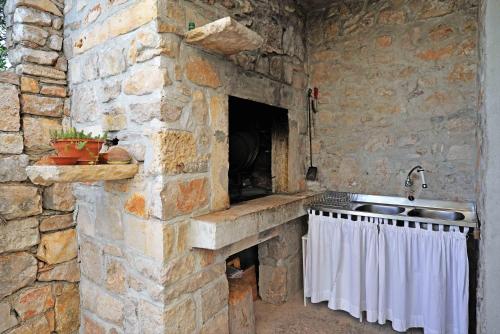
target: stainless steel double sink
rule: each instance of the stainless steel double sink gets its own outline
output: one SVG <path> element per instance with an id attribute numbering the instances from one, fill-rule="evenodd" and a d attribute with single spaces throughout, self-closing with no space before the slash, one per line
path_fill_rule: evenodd
<path id="1" fill-rule="evenodd" d="M 406 214 L 411 217 L 416 217 L 456 221 L 464 220 L 465 217 L 463 213 L 455 211 L 442 210 L 438 209 L 420 208 L 414 208 L 408 210 Z M 407 210 L 406 208 L 398 206 L 381 205 L 373 204 L 366 204 L 355 207 L 355 211 L 369 212 L 382 214 L 397 215 L 401 214 Z"/>
<path id="2" fill-rule="evenodd" d="M 417 199 L 413 201 L 403 197 L 373 195 L 359 194 L 352 194 L 350 203 L 343 207 L 337 207 L 325 205 L 313 205 L 312 208 L 324 211 L 334 212 L 342 214 L 350 214 L 382 218 L 437 224 L 473 227 L 477 227 L 477 221 L 475 207 L 474 203 L 466 202 L 447 201 L 439 200 Z"/>

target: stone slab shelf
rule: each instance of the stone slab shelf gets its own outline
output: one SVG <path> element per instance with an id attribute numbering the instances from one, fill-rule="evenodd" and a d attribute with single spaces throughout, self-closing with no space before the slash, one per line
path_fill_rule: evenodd
<path id="1" fill-rule="evenodd" d="M 126 165 L 84 165 L 62 166 L 55 166 L 51 165 L 43 166 L 30 166 L 26 168 L 27 174 L 30 180 L 35 184 L 47 186 L 56 183 L 87 182 L 118 180 L 132 178 L 138 171 L 138 164 L 128 164 Z"/>
<path id="2" fill-rule="evenodd" d="M 244 202 L 234 205 L 229 209 L 200 216 L 192 218 L 191 223 L 190 242 L 192 247 L 215 250 L 237 243 L 245 239 L 255 236 L 295 219 L 306 215 L 305 205 L 307 200 L 316 194 L 311 192 L 297 193 L 299 194 L 286 195 L 276 194 Z"/>
<path id="3" fill-rule="evenodd" d="M 260 48 L 263 43 L 263 38 L 253 31 L 229 17 L 225 17 L 187 32 L 185 39 L 187 43 L 201 47 L 207 51 L 225 55 L 231 55 L 246 51 L 254 50 Z"/>

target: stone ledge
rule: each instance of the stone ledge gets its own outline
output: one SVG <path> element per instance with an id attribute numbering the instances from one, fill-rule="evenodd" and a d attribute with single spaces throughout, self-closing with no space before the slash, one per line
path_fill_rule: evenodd
<path id="1" fill-rule="evenodd" d="M 56 183 L 62 182 L 66 183 L 73 182 L 88 182 L 116 180 L 132 178 L 138 171 L 138 164 L 130 164 L 126 165 L 101 165 L 87 166 L 83 165 L 69 166 L 30 166 L 25 169 L 29 178 L 34 184 L 43 185 L 47 186 Z"/>
<path id="2" fill-rule="evenodd" d="M 226 55 L 233 55 L 245 51 L 249 51 L 257 49 L 263 44 L 263 38 L 253 31 L 229 17 L 226 17 L 189 31 L 186 35 L 185 39 L 187 43 L 198 46 L 208 51 Z"/>
<path id="3" fill-rule="evenodd" d="M 190 241 L 191 247 L 204 249 L 217 250 L 251 237 L 302 216 L 306 215 L 305 205 L 307 200 L 316 194 L 311 192 L 304 192 L 291 195 L 273 195 L 233 205 L 230 209 L 195 217 L 191 220 Z"/>

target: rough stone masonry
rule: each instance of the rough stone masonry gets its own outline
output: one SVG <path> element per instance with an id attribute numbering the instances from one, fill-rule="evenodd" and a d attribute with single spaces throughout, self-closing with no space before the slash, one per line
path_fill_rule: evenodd
<path id="1" fill-rule="evenodd" d="M 59 129 L 68 122 L 69 108 L 66 80 L 67 61 L 62 51 L 63 31 L 63 2 L 49 1 L 8 0 L 6 6 L 8 56 L 14 70 L 0 73 L 0 217 L 4 222 L 0 223 L 0 333 L 73 333 L 78 330 L 80 314 L 78 284 L 80 273 L 77 257 L 77 237 L 73 218 L 74 200 L 70 185 L 58 184 L 48 187 L 35 186 L 27 180 L 25 167 L 52 151 L 49 141 L 49 129 Z"/>
<path id="2" fill-rule="evenodd" d="M 408 167 L 421 162 L 431 171 L 429 197 L 467 199 L 473 198 L 474 171 L 475 97 L 477 7 L 475 1 L 335 1 L 327 8 L 310 14 L 305 28 L 305 11 L 292 0 L 83 0 L 7 0 L 9 57 L 15 71 L 0 73 L 0 214 L 6 223 L 0 225 L 0 332 L 10 333 L 159 333 L 225 333 L 228 327 L 228 287 L 223 256 L 217 252 L 189 248 L 189 222 L 191 217 L 228 208 L 228 94 L 288 109 L 289 123 L 287 193 L 305 190 L 306 107 L 305 92 L 308 84 L 320 86 L 320 113 L 315 116 L 315 147 L 323 187 L 371 193 L 398 194 Z M 75 185 L 76 205 L 69 184 L 36 187 L 27 180 L 24 168 L 50 152 L 49 131 L 71 125 L 94 133 L 110 131 L 139 163 L 139 173 L 131 180 Z M 302 219 L 283 225 L 285 233 L 259 246 L 261 298 L 272 303 L 283 302 L 300 287 L 300 237 L 303 232 Z M 182 42 L 190 21 L 198 27 L 229 15 L 265 38 L 261 50 L 224 57 Z M 72 213 L 76 206 L 76 226 Z"/>
<path id="3" fill-rule="evenodd" d="M 83 332 L 150 333 L 223 333 L 228 331 L 228 284 L 225 274 L 225 259 L 215 252 L 189 248 L 189 222 L 191 217 L 228 208 L 228 94 L 286 108 L 289 112 L 289 133 L 288 191 L 294 192 L 305 189 L 303 160 L 300 154 L 305 132 L 304 95 L 306 81 L 304 29 L 304 15 L 293 1 L 270 1 L 255 3 L 251 1 L 100 1 L 85 1 L 66 1 L 64 38 L 65 52 L 69 62 L 69 88 L 71 96 L 71 121 L 74 126 L 94 132 L 108 131 L 119 139 L 119 145 L 126 147 L 139 163 L 139 172 L 133 180 L 76 185 L 75 192 L 78 208 L 77 224 L 81 266 L 81 324 Z M 228 58 L 193 47 L 182 41 L 190 21 L 198 27 L 225 16 L 231 16 L 257 32 L 266 41 L 260 51 L 242 53 Z M 261 255 L 266 275 L 272 283 L 266 286 L 268 302 L 282 302 L 297 289 L 300 270 L 298 248 L 269 256 L 263 248 Z M 288 245 L 288 237 L 273 241 L 274 249 Z M 290 224 L 296 241 L 300 240 L 301 229 L 292 227 L 301 222 Z"/>
<path id="4" fill-rule="evenodd" d="M 404 195 L 404 181 L 407 173 L 414 165 L 422 164 L 427 171 L 428 188 L 420 196 L 427 198 L 457 200 L 473 200 L 475 196 L 477 104 L 478 89 L 476 77 L 478 60 L 477 46 L 478 1 L 413 1 L 333 1 L 327 8 L 313 12 L 308 18 L 308 41 L 310 84 L 320 88 L 319 113 L 315 115 L 314 148 L 321 184 L 330 189 L 373 194 Z"/>

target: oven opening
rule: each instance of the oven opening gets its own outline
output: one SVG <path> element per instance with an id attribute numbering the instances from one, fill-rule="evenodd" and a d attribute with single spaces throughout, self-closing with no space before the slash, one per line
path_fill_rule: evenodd
<path id="1" fill-rule="evenodd" d="M 288 159 L 288 110 L 231 96 L 229 100 L 229 185 L 230 203 L 232 204 L 257 198 L 285 190 L 287 181 Z"/>

